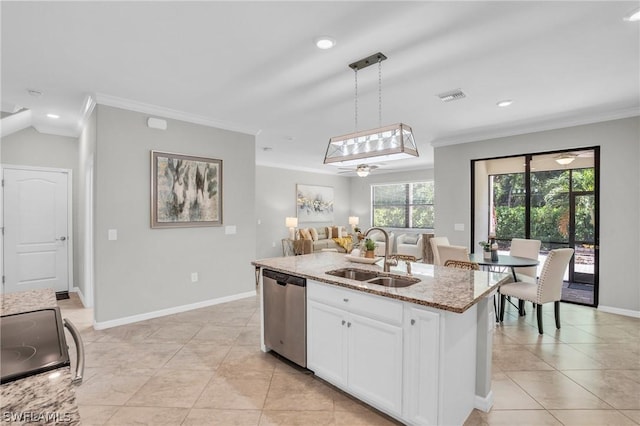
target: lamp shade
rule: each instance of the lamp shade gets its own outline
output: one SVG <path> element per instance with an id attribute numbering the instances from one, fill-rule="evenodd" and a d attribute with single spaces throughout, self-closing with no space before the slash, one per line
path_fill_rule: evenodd
<path id="1" fill-rule="evenodd" d="M 296 228 L 298 225 L 298 218 L 296 217 L 286 217 L 285 222 L 286 227 L 292 228 Z"/>
<path id="2" fill-rule="evenodd" d="M 348 219 L 349 226 L 350 225 L 358 225 L 359 223 L 359 217 L 355 216 L 350 216 Z"/>

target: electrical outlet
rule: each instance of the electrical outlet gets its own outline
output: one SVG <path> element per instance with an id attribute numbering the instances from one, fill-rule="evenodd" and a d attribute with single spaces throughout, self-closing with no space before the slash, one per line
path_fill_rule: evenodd
<path id="1" fill-rule="evenodd" d="M 192 272 L 191 275 L 191 282 L 194 283 L 198 282 L 199 279 L 198 274 L 197 272 Z"/>

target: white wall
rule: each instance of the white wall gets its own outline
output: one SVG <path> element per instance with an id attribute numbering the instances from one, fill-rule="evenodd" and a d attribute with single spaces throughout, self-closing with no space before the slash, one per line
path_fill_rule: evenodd
<path id="1" fill-rule="evenodd" d="M 78 190 L 79 185 L 78 166 L 78 142 L 76 138 L 41 133 L 30 127 L 1 138 L 2 162 L 6 164 L 39 167 L 46 167 L 72 170 L 72 207 L 73 227 L 72 231 L 73 253 L 73 283 L 75 287 L 79 276 L 78 241 L 79 225 L 76 220 L 78 212 Z"/>
<path id="2" fill-rule="evenodd" d="M 640 313 L 640 223 L 638 213 L 640 209 L 640 194 L 638 190 L 640 183 L 640 117 L 633 117 L 625 119 L 463 144 L 435 148 L 435 160 L 436 220 L 438 231 L 448 236 L 452 244 L 470 245 L 470 160 L 477 159 L 594 146 L 601 146 L 600 181 L 600 285 L 599 302 L 601 307 Z M 465 223 L 465 232 L 454 231 L 454 223 Z"/>
<path id="3" fill-rule="evenodd" d="M 95 318 L 98 323 L 255 291 L 254 269 L 251 264 L 255 254 L 256 231 L 255 220 L 255 136 L 167 119 L 168 129 L 164 131 L 147 128 L 145 114 L 99 105 L 97 111 L 95 221 Z M 237 235 L 225 235 L 225 227 L 150 229 L 150 150 L 162 151 L 223 159 L 223 225 L 236 225 Z M 117 229 L 118 239 L 112 242 L 107 239 L 109 229 Z M 191 283 L 191 272 L 199 273 L 199 283 Z"/>
<path id="4" fill-rule="evenodd" d="M 288 238 L 289 232 L 285 225 L 285 217 L 296 217 L 296 184 L 316 185 L 334 187 L 334 220 L 330 223 L 315 222 L 311 223 L 299 222 L 299 228 L 316 227 L 330 225 L 340 225 L 348 227 L 351 199 L 349 177 L 329 175 L 263 166 L 256 166 L 256 222 L 261 221 L 257 227 L 256 258 L 265 258 L 282 256 L 282 250 L 281 239 Z"/>

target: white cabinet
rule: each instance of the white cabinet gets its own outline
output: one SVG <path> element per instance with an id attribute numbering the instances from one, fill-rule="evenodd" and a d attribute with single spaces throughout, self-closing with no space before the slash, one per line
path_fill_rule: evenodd
<path id="1" fill-rule="evenodd" d="M 403 333 L 402 326 L 402 303 L 332 286 L 310 281 L 307 288 L 308 294 L 308 337 L 307 366 L 318 376 L 338 386 L 366 402 L 392 415 L 401 416 L 402 412 Z"/>
<path id="2" fill-rule="evenodd" d="M 404 376 L 405 384 L 404 392 L 406 396 L 405 401 L 405 417 L 411 424 L 420 425 L 438 425 L 439 357 L 439 323 L 440 315 L 436 313 L 408 304 L 405 307 L 405 372 Z"/>

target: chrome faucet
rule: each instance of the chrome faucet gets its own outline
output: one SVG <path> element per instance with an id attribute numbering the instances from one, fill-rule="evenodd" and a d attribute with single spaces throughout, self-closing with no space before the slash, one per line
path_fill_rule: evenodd
<path id="1" fill-rule="evenodd" d="M 372 227 L 365 232 L 365 237 L 367 237 L 371 231 L 377 230 L 382 232 L 384 236 L 385 240 L 385 250 L 383 268 L 384 272 L 390 272 L 390 266 L 396 266 L 398 263 L 396 259 L 390 259 L 390 247 L 389 236 L 387 232 L 383 229 L 378 227 Z"/>

